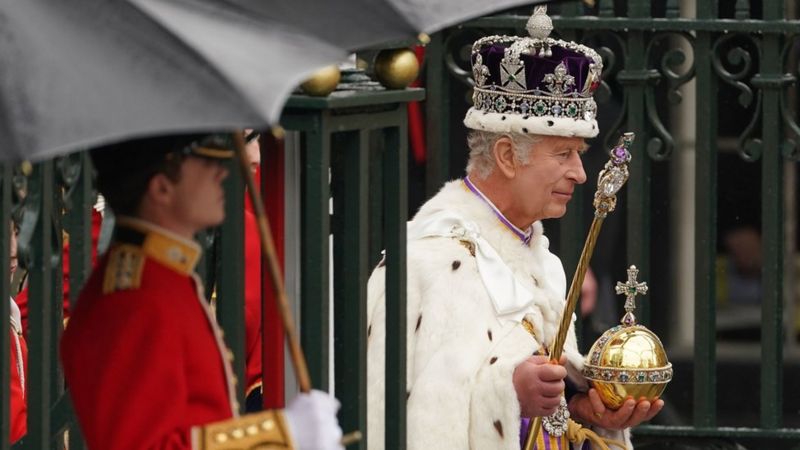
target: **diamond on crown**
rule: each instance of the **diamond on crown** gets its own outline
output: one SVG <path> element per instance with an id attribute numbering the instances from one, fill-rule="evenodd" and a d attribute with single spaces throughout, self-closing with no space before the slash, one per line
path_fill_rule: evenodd
<path id="1" fill-rule="evenodd" d="M 568 74 L 567 68 L 563 61 L 558 64 L 552 74 L 548 74 L 544 77 L 544 81 L 551 92 L 556 95 L 563 95 L 570 87 L 574 87 L 575 83 L 575 77 Z"/>

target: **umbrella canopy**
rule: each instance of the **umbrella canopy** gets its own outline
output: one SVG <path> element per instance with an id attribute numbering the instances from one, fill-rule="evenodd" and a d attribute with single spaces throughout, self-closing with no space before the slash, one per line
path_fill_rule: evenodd
<path id="1" fill-rule="evenodd" d="M 3 138 L 0 160 L 35 160 L 102 143 L 153 134 L 225 129 L 237 126 L 261 126 L 277 122 L 282 106 L 292 89 L 317 68 L 346 58 L 346 50 L 277 22 L 255 19 L 239 9 L 221 10 L 203 2 L 168 2 L 155 12 L 144 3 L 101 0 L 73 0 L 66 2 L 0 0 L 0 134 Z"/>
<path id="2" fill-rule="evenodd" d="M 0 134 L 3 138 L 0 160 L 39 160 L 83 148 L 148 135 L 227 129 L 235 127 L 263 127 L 277 122 L 283 105 L 293 88 L 319 68 L 344 59 L 349 51 L 433 31 L 469 18 L 523 4 L 542 3 L 528 0 L 273 0 L 72 0 L 68 2 L 0 0 Z"/>
<path id="3" fill-rule="evenodd" d="M 332 44 L 351 50 L 355 50 L 383 43 L 416 37 L 420 32 L 431 33 L 473 18 L 518 6 L 551 3 L 546 0 L 270 0 L 213 0 L 220 10 L 242 9 L 264 20 L 278 20 L 306 33 L 321 37 Z M 184 0 L 134 0 L 140 3 L 182 3 Z"/>

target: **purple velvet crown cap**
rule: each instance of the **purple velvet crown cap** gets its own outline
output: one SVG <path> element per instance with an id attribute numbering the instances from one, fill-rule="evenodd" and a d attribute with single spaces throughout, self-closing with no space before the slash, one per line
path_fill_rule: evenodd
<path id="1" fill-rule="evenodd" d="M 596 117 L 597 107 L 592 95 L 599 85 L 602 69 L 602 59 L 593 49 L 577 43 L 549 38 L 550 20 L 544 9 L 537 8 L 529 23 L 531 37 L 491 36 L 480 39 L 474 43 L 471 59 L 475 83 L 472 106 L 463 121 L 471 129 L 505 133 L 535 134 L 589 138 L 598 135 Z M 531 30 L 531 23 L 537 25 Z"/>
<path id="2" fill-rule="evenodd" d="M 582 53 L 559 46 L 552 46 L 552 56 L 544 56 L 529 54 L 520 54 L 520 59 L 524 64 L 525 77 L 528 90 L 539 90 L 547 93 L 547 87 L 544 80 L 547 74 L 553 74 L 557 66 L 562 63 L 566 66 L 567 74 L 575 78 L 575 83 L 566 89 L 566 93 L 579 93 L 586 90 L 592 93 L 599 83 L 599 79 L 593 79 L 594 86 L 585 84 L 589 78 L 590 68 L 594 61 L 588 56 Z M 501 62 L 505 55 L 509 45 L 499 44 L 493 44 L 483 48 L 471 57 L 473 66 L 479 53 L 482 57 L 483 63 L 489 70 L 489 75 L 484 85 L 502 86 L 501 75 Z"/>

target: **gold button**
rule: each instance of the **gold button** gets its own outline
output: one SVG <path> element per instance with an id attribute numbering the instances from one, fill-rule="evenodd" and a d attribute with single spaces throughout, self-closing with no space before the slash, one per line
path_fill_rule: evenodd
<path id="1" fill-rule="evenodd" d="M 246 431 L 247 434 L 252 436 L 257 434 L 258 432 L 258 427 L 254 424 L 247 426 Z"/>
<path id="2" fill-rule="evenodd" d="M 226 349 L 226 356 L 229 362 L 233 362 L 234 360 L 234 354 L 230 349 Z"/>
<path id="3" fill-rule="evenodd" d="M 240 428 L 236 428 L 231 432 L 231 436 L 236 439 L 242 439 L 244 436 L 244 430 Z"/>
<path id="4" fill-rule="evenodd" d="M 217 435 L 216 433 L 215 440 L 219 443 L 223 443 L 227 442 L 228 438 L 228 437 L 226 434 L 222 433 L 218 433 Z"/>
<path id="5" fill-rule="evenodd" d="M 261 424 L 262 429 L 269 431 L 273 429 L 274 427 L 275 426 L 273 421 L 268 419 L 268 420 L 263 421 Z"/>

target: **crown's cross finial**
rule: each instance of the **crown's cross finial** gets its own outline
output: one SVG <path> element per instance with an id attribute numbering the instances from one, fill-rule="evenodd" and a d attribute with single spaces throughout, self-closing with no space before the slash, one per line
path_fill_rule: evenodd
<path id="1" fill-rule="evenodd" d="M 622 320 L 622 324 L 628 326 L 632 325 L 636 323 L 636 319 L 633 313 L 636 307 L 635 298 L 638 295 L 645 295 L 649 289 L 645 282 L 638 282 L 637 278 L 639 270 L 632 264 L 627 271 L 628 277 L 626 283 L 617 282 L 615 290 L 618 295 L 626 295 L 626 301 L 624 307 L 626 313 Z"/>

